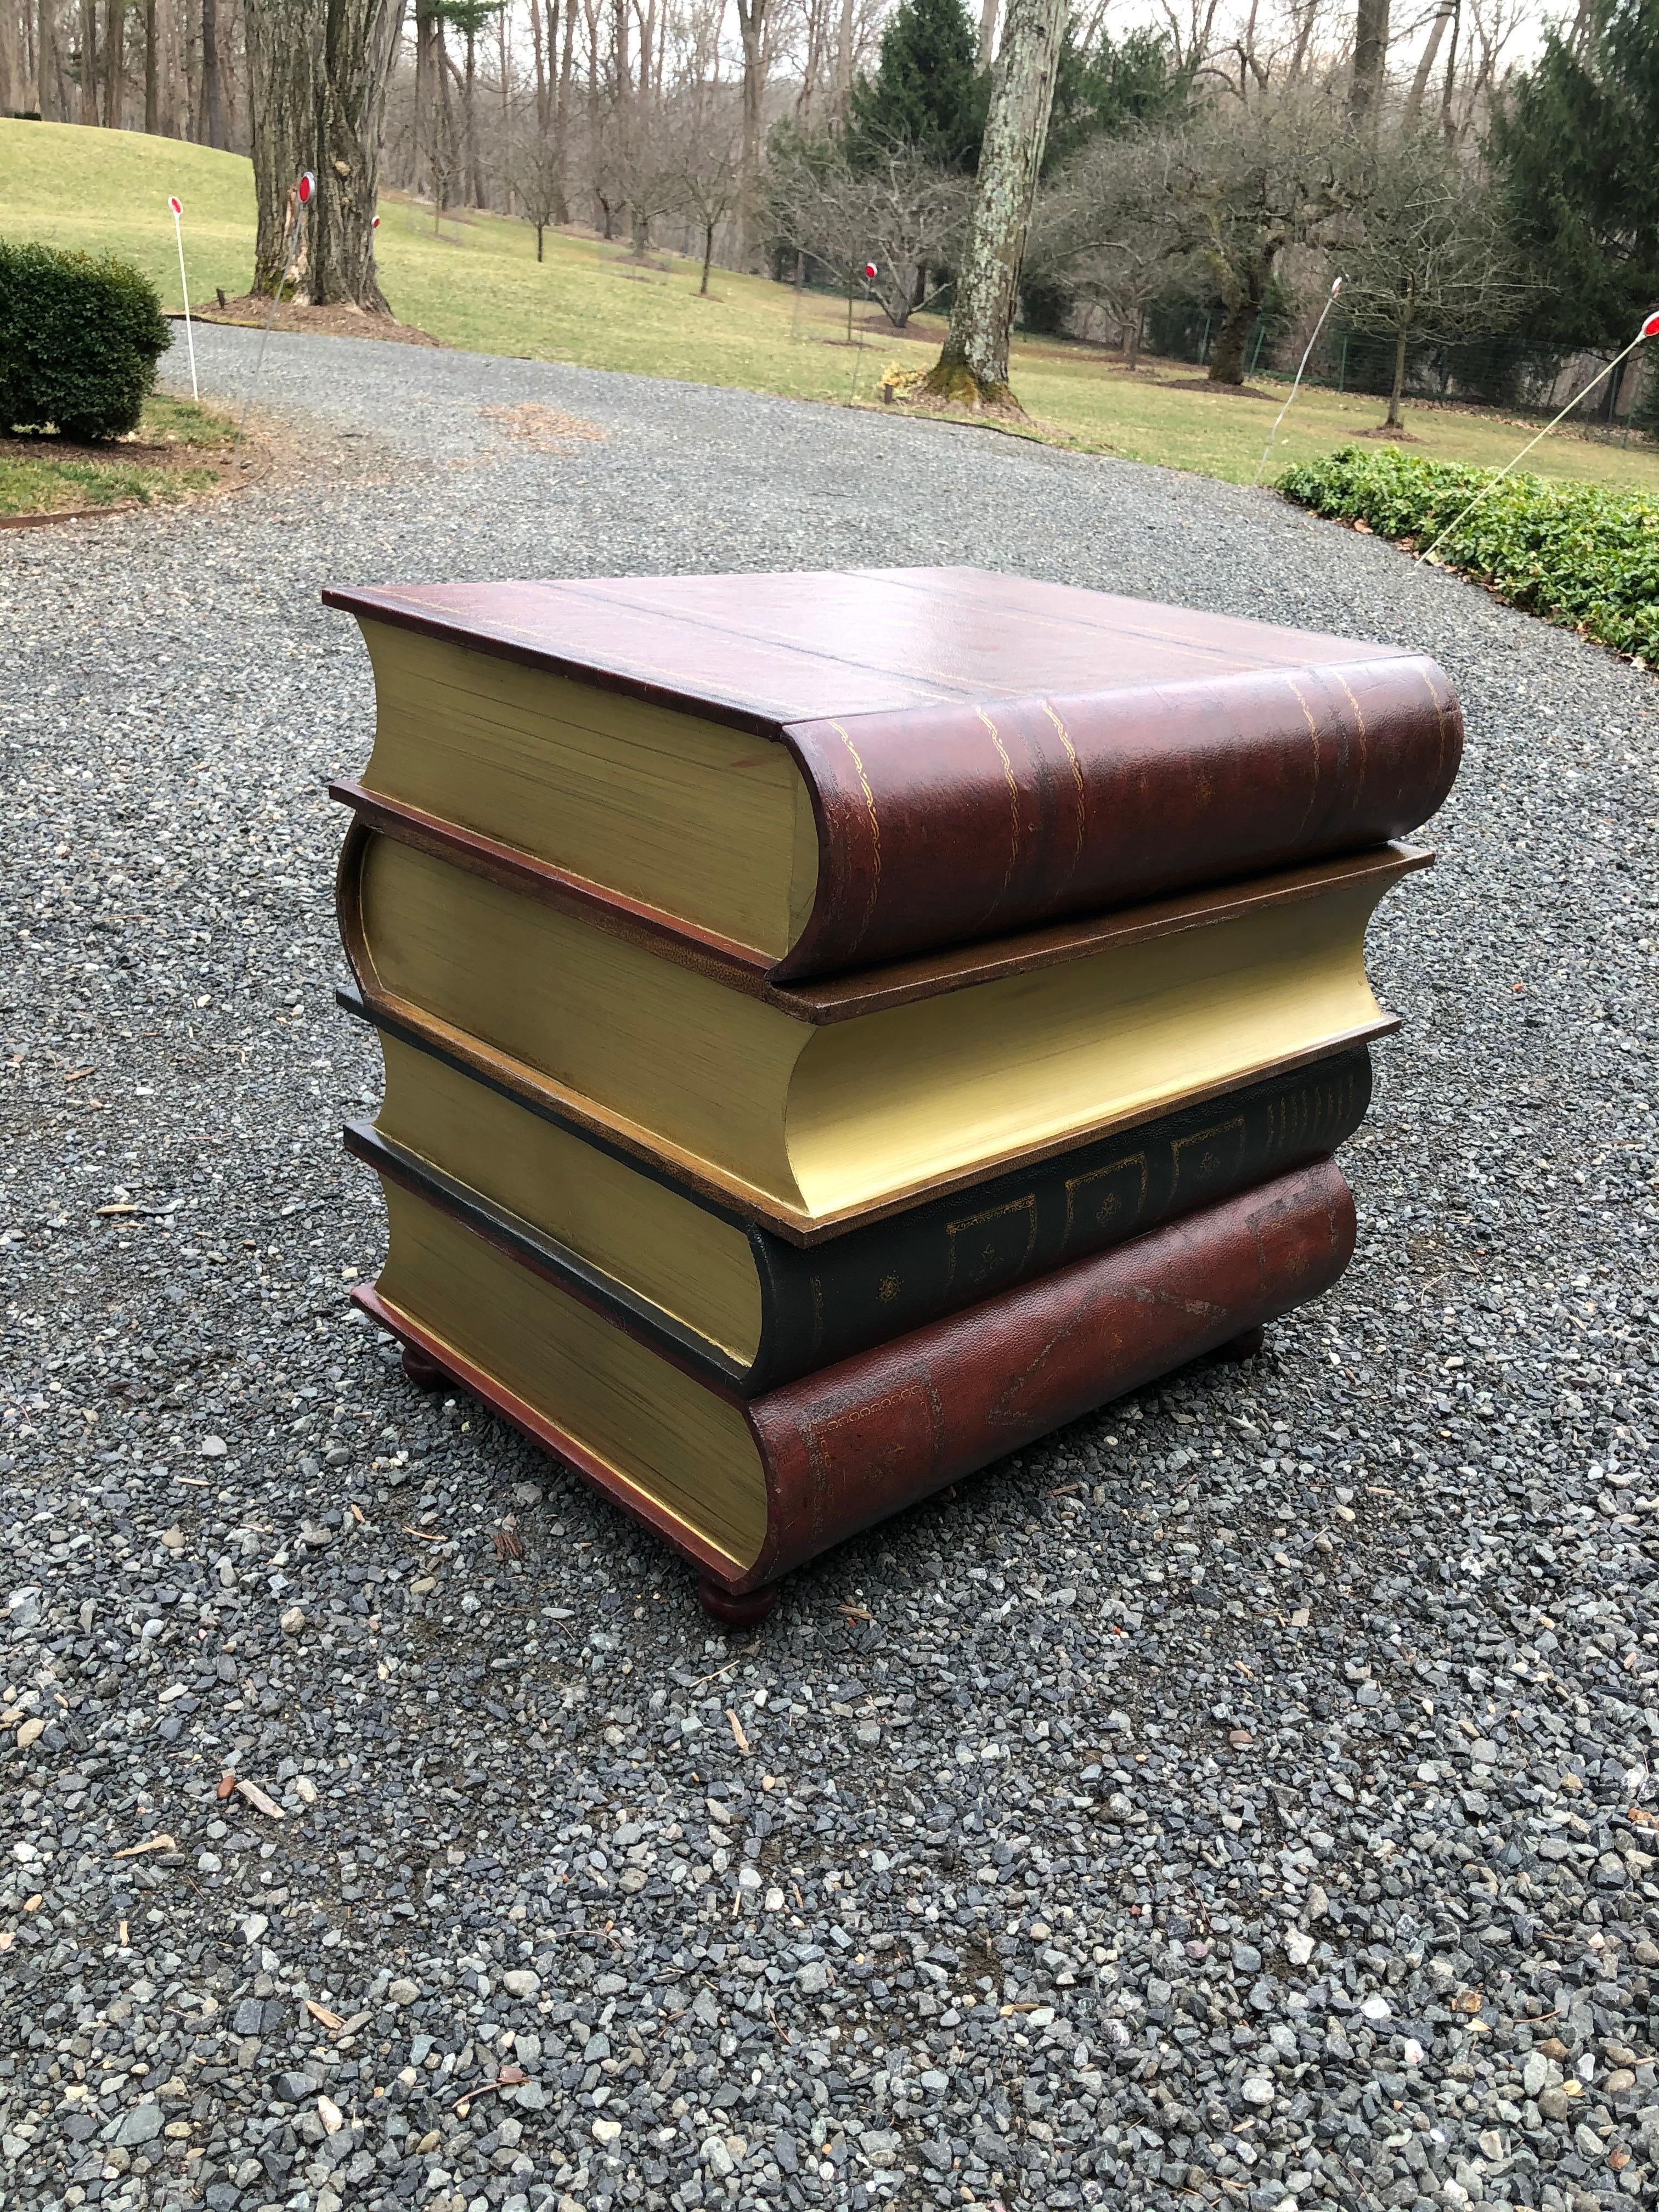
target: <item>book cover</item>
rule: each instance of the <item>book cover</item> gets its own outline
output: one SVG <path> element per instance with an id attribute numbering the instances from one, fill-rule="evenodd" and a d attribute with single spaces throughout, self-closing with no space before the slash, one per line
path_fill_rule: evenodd
<path id="1" fill-rule="evenodd" d="M 563 1460 L 694 1562 L 714 1608 L 768 1591 L 782 1575 L 861 1529 L 1117 1397 L 1279 1318 L 1334 1285 L 1352 1254 L 1354 1206 L 1341 1172 L 1329 1161 L 1297 1170 L 748 1401 L 713 1388 L 632 1333 L 618 1315 L 602 1316 L 425 1199 L 388 1185 L 391 1240 L 379 1283 L 352 1293 L 360 1306 L 402 1339 L 432 1379 L 454 1382 Z"/>
<path id="2" fill-rule="evenodd" d="M 1378 900 L 1427 855 L 1394 846 L 1224 889 L 1185 894 L 1103 921 L 1000 944 L 969 959 L 934 955 L 934 973 L 744 991 L 725 973 L 658 956 L 655 949 L 475 870 L 465 861 L 356 824 L 341 860 L 340 909 L 344 945 L 362 1000 L 380 1015 L 495 1081 L 720 1196 L 786 1237 L 809 1243 L 908 1206 L 1386 1034 L 1398 1024 L 1378 1006 L 1364 970 L 1364 930 Z"/>
<path id="3" fill-rule="evenodd" d="M 429 1050 L 400 1054 L 396 1039 L 387 1048 L 391 1082 L 380 1127 L 347 1123 L 345 1149 L 384 1177 L 402 1182 L 576 1297 L 617 1309 L 639 1334 L 718 1385 L 751 1397 L 1333 1152 L 1361 1122 L 1371 1094 L 1370 1058 L 1364 1049 L 1346 1051 L 1008 1175 L 805 1249 L 561 1126 Z M 723 1279 L 731 1267 L 746 1278 L 733 1295 Z"/>
<path id="4" fill-rule="evenodd" d="M 785 981 L 856 970 L 1376 844 L 1417 829 L 1445 799 L 1462 754 L 1462 716 L 1449 678 L 1421 654 L 967 568 L 331 588 L 324 599 L 360 618 L 376 660 L 380 731 L 368 772 L 337 795 L 413 830 L 446 820 L 582 899 Z"/>

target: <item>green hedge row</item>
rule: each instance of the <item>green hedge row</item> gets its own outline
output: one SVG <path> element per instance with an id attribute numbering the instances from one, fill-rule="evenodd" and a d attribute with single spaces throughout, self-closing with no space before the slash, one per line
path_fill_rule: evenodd
<path id="1" fill-rule="evenodd" d="M 85 442 L 119 435 L 136 428 L 155 379 L 156 360 L 173 341 L 155 288 L 136 268 L 112 258 L 0 241 L 0 430 L 56 428 L 66 439 Z"/>
<path id="2" fill-rule="evenodd" d="M 1426 545 L 1450 523 L 1435 558 L 1488 585 L 1508 601 L 1659 667 L 1659 501 L 1644 493 L 1617 491 L 1589 483 L 1516 474 L 1504 478 L 1460 522 L 1453 520 L 1496 471 L 1412 457 L 1390 446 L 1366 451 L 1350 445 L 1315 461 L 1293 466 L 1278 480 L 1285 496 L 1324 515 L 1366 523 L 1373 532 L 1413 547 Z"/>

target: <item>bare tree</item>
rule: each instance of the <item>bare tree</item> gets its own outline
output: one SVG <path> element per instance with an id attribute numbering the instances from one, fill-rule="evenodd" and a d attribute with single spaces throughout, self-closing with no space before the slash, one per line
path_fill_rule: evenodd
<path id="1" fill-rule="evenodd" d="M 535 228 L 537 261 L 543 262 L 544 230 L 561 221 L 564 191 L 562 149 L 550 129 L 552 108 L 550 97 L 546 108 L 548 125 L 544 126 L 542 101 L 519 103 L 509 154 L 509 173 L 521 216 Z"/>
<path id="2" fill-rule="evenodd" d="M 1419 129 L 1395 133 L 1381 144 L 1357 195 L 1356 221 L 1340 245 L 1343 317 L 1352 328 L 1393 338 L 1395 362 L 1385 428 L 1401 428 L 1401 406 L 1410 344 L 1424 338 L 1445 340 L 1490 331 L 1511 321 L 1532 290 L 1515 265 L 1493 195 L 1436 133 Z"/>
<path id="3" fill-rule="evenodd" d="M 1008 0 L 980 156 L 969 240 L 957 283 L 949 335 L 925 386 L 932 395 L 974 405 L 1016 405 L 1008 384 L 1008 349 L 1023 260 L 1047 132 L 1068 0 Z"/>
<path id="4" fill-rule="evenodd" d="M 1315 243 L 1351 201 L 1356 142 L 1346 118 L 1332 99 L 1318 88 L 1289 88 L 1244 101 L 1218 101 L 1168 134 L 1170 214 L 1183 245 L 1214 284 L 1223 304 L 1223 321 L 1207 372 L 1214 383 L 1242 385 L 1245 346 L 1265 304 L 1280 258 L 1291 245 Z"/>
<path id="5" fill-rule="evenodd" d="M 730 89 L 719 82 L 699 80 L 684 93 L 670 119 L 679 177 L 678 204 L 695 221 L 701 233 L 702 247 L 700 296 L 708 296 L 716 231 L 738 207 L 740 191 L 741 117 L 734 109 Z"/>
<path id="6" fill-rule="evenodd" d="M 1116 319 L 1121 332 L 1127 368 L 1136 368 L 1146 308 L 1164 282 L 1185 241 L 1175 218 L 1171 173 L 1175 161 L 1174 142 L 1168 133 L 1139 131 L 1086 144 L 1039 200 L 1028 254 L 1028 268 L 1054 272 L 1079 297 L 1099 303 Z"/>
<path id="7" fill-rule="evenodd" d="M 964 244 L 972 184 L 959 173 L 937 168 L 913 149 L 896 147 L 860 154 L 856 161 L 834 143 L 817 141 L 787 144 L 775 151 L 769 175 L 769 208 L 775 228 L 787 244 L 830 270 L 851 295 L 868 264 L 878 270 L 870 286 L 894 328 L 899 329 L 942 288 Z"/>

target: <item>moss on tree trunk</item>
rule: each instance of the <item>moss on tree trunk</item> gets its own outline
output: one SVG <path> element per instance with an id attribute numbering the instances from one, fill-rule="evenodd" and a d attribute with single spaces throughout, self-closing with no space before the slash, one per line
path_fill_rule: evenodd
<path id="1" fill-rule="evenodd" d="M 1009 339 L 1018 297 L 1018 282 L 1049 116 L 1067 0 L 1009 0 L 980 158 L 969 246 L 957 275 L 951 329 L 938 362 L 919 388 L 927 396 L 970 408 L 1018 409 L 1008 380 Z"/>

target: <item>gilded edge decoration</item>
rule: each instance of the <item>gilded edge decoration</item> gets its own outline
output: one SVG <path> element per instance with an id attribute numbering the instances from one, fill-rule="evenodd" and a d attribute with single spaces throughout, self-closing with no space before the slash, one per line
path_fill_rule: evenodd
<path id="1" fill-rule="evenodd" d="M 840 722 L 831 722 L 830 726 L 834 729 L 852 760 L 862 793 L 872 844 L 871 885 L 866 909 L 852 944 L 860 943 L 869 927 L 879 898 L 881 878 L 881 848 L 879 818 L 863 761 L 850 737 Z"/>

